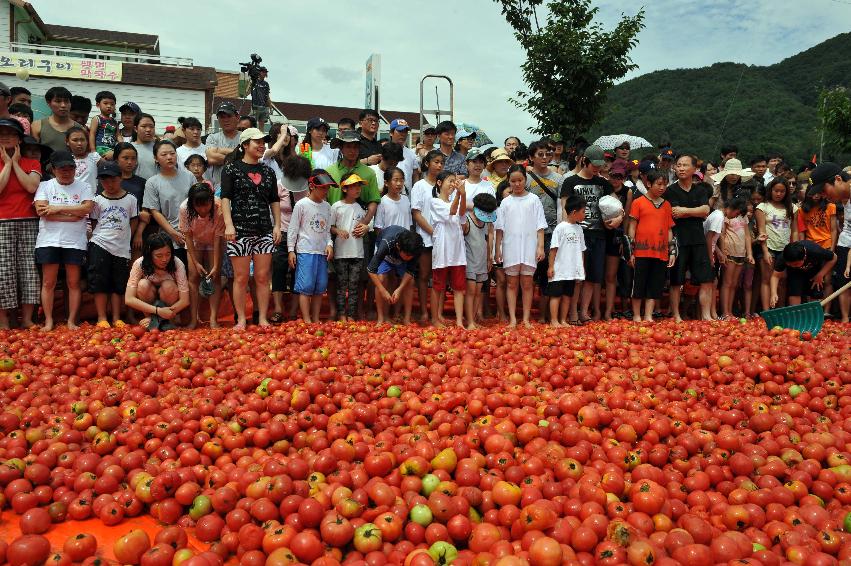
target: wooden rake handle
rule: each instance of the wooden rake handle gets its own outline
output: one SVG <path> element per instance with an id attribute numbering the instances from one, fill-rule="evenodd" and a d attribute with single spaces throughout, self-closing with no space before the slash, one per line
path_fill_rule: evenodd
<path id="1" fill-rule="evenodd" d="M 824 306 L 831 302 L 834 299 L 850 288 L 851 288 L 851 281 L 850 281 L 844 285 L 832 293 L 832 294 L 820 301 L 821 306 Z"/>

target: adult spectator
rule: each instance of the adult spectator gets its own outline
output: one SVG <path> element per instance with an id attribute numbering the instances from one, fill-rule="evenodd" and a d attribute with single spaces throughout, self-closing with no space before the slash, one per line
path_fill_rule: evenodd
<path id="1" fill-rule="evenodd" d="M 21 325 L 25 328 L 32 327 L 34 307 L 40 302 L 40 280 L 34 257 L 34 252 L 39 225 L 39 220 L 34 207 L 34 195 L 41 179 L 41 166 L 38 160 L 20 157 L 20 145 L 24 137 L 23 128 L 17 120 L 10 118 L 0 118 L 0 329 L 10 328 L 9 311 L 21 307 Z"/>
<path id="2" fill-rule="evenodd" d="M 629 160 L 631 148 L 629 141 L 625 140 L 614 149 L 614 154 L 617 159 Z"/>
<path id="3" fill-rule="evenodd" d="M 337 133 L 345 131 L 354 131 L 356 128 L 356 124 L 354 120 L 347 117 L 343 117 L 338 120 L 337 125 Z"/>
<path id="4" fill-rule="evenodd" d="M 465 159 L 466 164 L 466 158 L 468 153 L 474 144 L 477 136 L 476 132 L 469 132 L 465 130 L 461 130 L 456 133 L 456 139 L 455 150 L 462 154 Z"/>
<path id="5" fill-rule="evenodd" d="M 668 147 L 662 150 L 659 155 L 657 169 L 665 172 L 669 179 L 669 183 L 674 181 L 677 177 L 676 172 L 674 169 L 674 158 L 676 154 L 672 148 Z"/>
<path id="6" fill-rule="evenodd" d="M 119 134 L 125 142 L 131 142 L 134 140 L 135 132 L 135 116 L 141 113 L 141 108 L 134 102 L 125 102 L 119 109 L 121 125 L 119 129 Z"/>
<path id="7" fill-rule="evenodd" d="M 158 174 L 157 166 L 154 155 L 154 146 L 156 141 L 155 126 L 155 122 L 153 116 L 145 113 L 138 113 L 134 120 L 134 127 L 136 138 L 132 144 L 136 148 L 138 153 L 137 157 L 138 161 L 136 174 L 145 179 L 149 179 Z"/>
<path id="8" fill-rule="evenodd" d="M 450 121 L 444 121 L 439 123 L 436 129 L 439 143 L 439 149 L 445 159 L 444 166 L 444 170 L 454 174 L 466 177 L 467 173 L 465 157 L 454 149 L 457 130 L 456 125 Z"/>
<path id="9" fill-rule="evenodd" d="M 255 117 L 250 115 L 243 115 L 239 117 L 237 125 L 237 131 L 242 132 L 250 128 L 257 128 L 257 121 Z"/>
<path id="10" fill-rule="evenodd" d="M 127 307 L 147 315 L 139 324 L 151 330 L 156 329 L 165 330 L 174 327 L 172 321 L 181 311 L 190 306 L 190 296 L 185 263 L 174 255 L 172 240 L 165 234 L 154 234 L 146 240 L 142 256 L 133 262 L 124 297 Z"/>
<path id="11" fill-rule="evenodd" d="M 374 215 L 381 197 L 374 171 L 370 167 L 359 161 L 361 138 L 355 131 L 338 131 L 337 136 L 332 142 L 332 146 L 339 150 L 340 160 L 333 164 L 327 169 L 327 173 L 331 176 L 338 185 L 343 176 L 349 173 L 355 173 L 367 183 L 361 190 L 360 200 L 367 204 L 368 210 L 366 215 L 352 233 L 357 237 L 361 237 L 367 230 L 368 226 Z M 329 188 L 327 200 L 332 205 L 343 197 L 339 186 Z"/>
<path id="12" fill-rule="evenodd" d="M 831 201 L 836 202 L 844 202 L 851 199 L 851 174 L 845 171 L 835 163 L 829 162 L 825 162 L 814 168 L 810 173 L 809 179 L 811 184 L 811 190 L 817 192 L 823 188 L 824 192 Z"/>
<path id="13" fill-rule="evenodd" d="M 719 165 L 723 168 L 725 164 L 729 159 L 733 159 L 738 157 L 738 147 L 733 144 L 728 144 L 721 147 L 720 152 L 720 160 Z"/>
<path id="14" fill-rule="evenodd" d="M 675 169 L 678 180 L 667 188 L 664 197 L 671 205 L 675 223 L 673 231 L 678 241 L 679 253 L 671 274 L 670 298 L 672 314 L 675 321 L 681 322 L 679 306 L 681 294 L 681 287 L 685 282 L 685 275 L 688 271 L 691 276 L 691 283 L 700 287 L 699 294 L 700 316 L 701 320 L 710 320 L 711 304 L 714 299 L 712 292 L 714 275 L 703 228 L 703 222 L 710 212 L 709 201 L 712 195 L 712 189 L 707 183 L 695 182 L 694 174 L 697 170 L 697 158 L 691 154 L 678 157 Z"/>
<path id="15" fill-rule="evenodd" d="M 221 174 L 225 161 L 225 157 L 233 151 L 239 144 L 239 132 L 237 128 L 239 116 L 235 106 L 229 102 L 223 102 L 217 107 L 216 114 L 221 130 L 208 136 L 206 142 L 206 156 L 210 170 L 210 179 L 215 189 L 219 189 L 221 185 Z"/>
<path id="16" fill-rule="evenodd" d="M 182 124 L 183 136 L 185 140 L 183 144 L 177 148 L 177 155 L 178 167 L 184 167 L 186 159 L 191 155 L 199 155 L 206 158 L 206 145 L 201 142 L 202 123 L 197 118 L 189 117 L 184 119 Z"/>
<path id="17" fill-rule="evenodd" d="M 266 67 L 260 67 L 258 78 L 254 82 L 251 92 L 252 104 L 252 114 L 256 119 L 256 127 L 262 131 L 265 131 L 265 124 L 269 121 L 270 113 L 269 108 L 271 100 L 270 95 L 270 87 L 266 79 L 268 75 L 268 71 Z"/>
<path id="18" fill-rule="evenodd" d="M 600 304 L 600 293 L 604 275 L 606 255 L 605 251 L 606 239 L 605 230 L 611 227 L 603 221 L 598 202 L 601 197 L 612 192 L 611 184 L 599 174 L 605 163 L 603 149 L 595 144 L 585 149 L 580 160 L 581 168 L 578 174 L 565 178 L 560 191 L 562 210 L 566 204 L 568 196 L 579 195 L 586 200 L 585 218 L 579 223 L 583 230 L 586 245 L 585 262 L 585 280 L 578 288 L 578 313 L 573 312 L 576 299 L 571 301 L 571 320 L 586 322 L 592 319 L 597 320 L 601 319 Z M 588 313 L 593 301 L 593 313 Z"/>
<path id="19" fill-rule="evenodd" d="M 32 105 L 32 96 L 30 91 L 24 87 L 18 87 L 11 87 L 10 92 L 11 99 L 10 104 L 22 104 L 31 107 Z"/>
<path id="20" fill-rule="evenodd" d="M 434 143 L 437 135 L 436 127 L 429 124 L 426 124 L 419 141 L 416 146 L 415 149 L 417 156 L 420 159 L 434 149 Z"/>
<path id="21" fill-rule="evenodd" d="M 49 117 L 37 121 L 32 124 L 32 135 L 43 144 L 48 146 L 54 151 L 66 151 L 65 131 L 78 124 L 70 118 L 71 94 L 65 87 L 51 87 L 45 94 L 45 99 L 52 113 Z M 0 108 L 0 118 L 8 113 L 9 90 L 0 91 L 0 100 L 5 101 Z"/>
<path id="22" fill-rule="evenodd" d="M 508 136 L 504 141 L 504 148 L 508 155 L 512 156 L 515 150 L 519 147 L 521 142 L 518 137 L 512 136 Z"/>
<path id="23" fill-rule="evenodd" d="M 779 301 L 778 290 L 782 274 L 786 271 L 788 304 L 792 306 L 801 304 L 803 298 L 821 299 L 823 289 L 826 284 L 825 280 L 829 275 L 837 261 L 837 255 L 829 249 L 824 248 L 815 242 L 807 240 L 803 240 L 790 243 L 785 246 L 782 253 L 776 259 L 770 281 L 770 307 L 774 308 Z"/>
<path id="24" fill-rule="evenodd" d="M 330 129 L 329 123 L 320 117 L 311 117 L 307 123 L 305 137 L 303 141 L 298 147 L 298 153 L 311 161 L 311 169 L 326 169 L 336 161 L 336 157 L 335 153 L 327 142 L 328 133 Z"/>
<path id="25" fill-rule="evenodd" d="M 410 127 L 405 119 L 395 119 L 390 124 L 390 140 L 402 147 L 402 160 L 398 163 L 398 167 L 403 171 L 405 178 L 405 185 L 409 193 L 414 183 L 418 180 L 420 175 L 419 162 L 416 152 L 407 146 L 407 141 Z"/>
<path id="26" fill-rule="evenodd" d="M 70 118 L 75 122 L 81 125 L 86 125 L 92 109 L 92 101 L 87 97 L 76 95 L 71 97 L 71 103 L 69 111 Z"/>
<path id="27" fill-rule="evenodd" d="M 526 188 L 538 197 L 542 204 L 547 225 L 544 235 L 545 259 L 538 263 L 534 279 L 541 289 L 541 314 L 545 315 L 549 298 L 542 293 L 547 284 L 548 257 L 553 230 L 558 224 L 561 217 L 559 199 L 560 188 L 563 181 L 562 175 L 550 169 L 549 164 L 550 159 L 549 144 L 544 140 L 538 140 L 529 145 L 531 167 L 527 169 Z"/>
<path id="28" fill-rule="evenodd" d="M 360 136 L 360 148 L 359 158 L 361 162 L 367 165 L 374 165 L 379 163 L 381 158 L 381 143 L 378 138 L 379 121 L 380 117 L 377 111 L 370 109 L 365 109 L 359 114 Z M 338 184 L 340 179 L 337 179 Z"/>
<path id="29" fill-rule="evenodd" d="M 782 154 L 774 152 L 767 155 L 767 169 L 764 175 L 764 183 L 767 184 L 776 176 L 782 175 L 784 171 L 779 171 L 779 169 L 783 167 L 784 161 Z"/>

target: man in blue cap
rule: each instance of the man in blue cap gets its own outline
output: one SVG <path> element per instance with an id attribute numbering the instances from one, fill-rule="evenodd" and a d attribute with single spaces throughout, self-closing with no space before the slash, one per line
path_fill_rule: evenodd
<path id="1" fill-rule="evenodd" d="M 405 184 L 408 193 L 420 176 L 419 160 L 416 154 L 412 149 L 408 147 L 407 141 L 410 127 L 405 119 L 394 119 L 390 124 L 390 140 L 402 146 L 403 160 L 399 162 L 398 167 L 403 171 L 405 178 Z"/>

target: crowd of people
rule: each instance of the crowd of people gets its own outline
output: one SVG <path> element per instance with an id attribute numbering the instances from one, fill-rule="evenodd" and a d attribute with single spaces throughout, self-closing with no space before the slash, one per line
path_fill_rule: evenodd
<path id="1" fill-rule="evenodd" d="M 537 293 L 538 320 L 557 326 L 623 317 L 643 322 L 666 316 L 709 320 L 748 317 L 761 310 L 817 298 L 851 281 L 850 169 L 831 163 L 808 163 L 794 171 L 782 155 L 751 156 L 746 169 L 735 146 L 723 147 L 717 160 L 702 160 L 662 144 L 659 151 L 640 155 L 626 140 L 610 150 L 580 140 L 538 139 L 527 145 L 510 136 L 501 147 L 476 148 L 476 132 L 461 131 L 450 121 L 425 127 L 416 141 L 403 118 L 389 123 L 389 139 L 379 139 L 380 114 L 371 109 L 338 120 L 332 140 L 330 123 L 318 116 L 309 120 L 303 136 L 291 125 L 272 124 L 268 134 L 256 126 L 268 116 L 241 115 L 230 101 L 215 108 L 220 130 L 204 137 L 202 121 L 190 116 L 158 132 L 154 117 L 108 91 L 97 93 L 93 118 L 91 101 L 54 86 L 44 96 L 53 114 L 34 122 L 29 90 L 0 86 L 0 328 L 36 326 L 40 304 L 43 330 L 55 327 L 55 290 L 61 286 L 67 326 L 77 326 L 83 292 L 92 294 L 99 326 L 138 322 L 149 328 L 195 327 L 206 314 L 211 328 L 219 325 L 220 300 L 226 292 L 232 304 L 236 328 L 276 323 L 299 314 L 304 321 L 332 320 L 420 321 L 442 327 L 448 321 L 470 330 L 491 317 L 512 325 L 531 323 Z M 849 322 L 850 291 L 840 294 L 838 309 L 825 312 Z"/>

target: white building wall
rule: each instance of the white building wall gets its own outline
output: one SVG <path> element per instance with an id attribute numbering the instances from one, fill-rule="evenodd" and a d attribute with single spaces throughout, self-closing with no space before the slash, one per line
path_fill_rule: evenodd
<path id="1" fill-rule="evenodd" d="M 10 27 L 11 13 L 12 8 L 8 0 L 0 0 L 0 42 L 8 42 L 12 41 L 12 36 Z"/>

